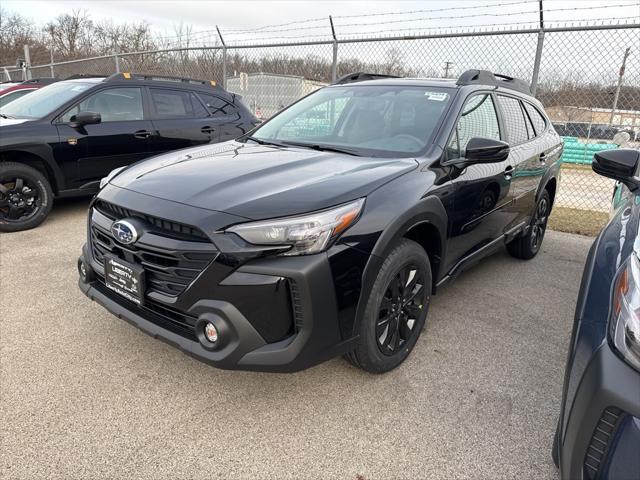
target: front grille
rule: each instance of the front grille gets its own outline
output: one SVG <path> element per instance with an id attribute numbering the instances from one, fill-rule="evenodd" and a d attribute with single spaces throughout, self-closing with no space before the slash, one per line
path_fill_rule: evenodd
<path id="1" fill-rule="evenodd" d="M 151 230 L 161 235 L 182 240 L 201 242 L 210 242 L 209 238 L 200 230 L 194 227 L 180 223 L 171 221 L 156 217 L 132 210 L 101 200 L 97 200 L 93 206 L 98 211 L 112 220 L 118 220 L 124 218 L 140 218 L 151 227 Z"/>
<path id="2" fill-rule="evenodd" d="M 125 246 L 115 241 L 109 231 L 93 222 L 90 229 L 92 253 L 95 259 L 99 264 L 104 265 L 104 256 L 109 254 L 117 257 L 125 261 L 142 265 L 145 271 L 146 289 L 146 295 L 154 291 L 165 295 L 176 296 L 182 293 L 193 281 L 215 258 L 218 253 L 212 243 L 210 249 L 203 249 L 202 242 L 194 243 L 194 249 L 171 250 L 151 247 L 145 244 L 137 243 Z M 175 244 L 183 247 L 190 243 L 182 241 Z"/>
<path id="3" fill-rule="evenodd" d="M 584 472 L 587 479 L 592 480 L 596 479 L 599 473 L 601 466 L 605 460 L 607 455 L 610 442 L 613 437 L 619 421 L 622 415 L 622 411 L 615 407 L 609 407 L 604 410 L 592 436 L 589 446 L 586 453 L 584 464 Z"/>

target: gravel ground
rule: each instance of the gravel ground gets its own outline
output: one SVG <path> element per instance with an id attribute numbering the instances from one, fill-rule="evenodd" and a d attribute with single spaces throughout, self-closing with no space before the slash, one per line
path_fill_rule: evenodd
<path id="1" fill-rule="evenodd" d="M 338 358 L 304 372 L 286 375 L 220 371 L 198 362 L 116 318 L 83 296 L 77 288 L 75 263 L 83 242 L 86 200 L 59 202 L 48 221 L 36 230 L 0 236 L 0 349 L 1 359 L 0 475 L 3 479 L 182 478 L 317 478 L 552 479 L 558 476 L 549 454 L 559 407 L 564 364 L 581 272 L 592 239 L 549 231 L 540 256 L 524 263 L 499 252 L 464 274 L 434 298 L 427 327 L 406 364 L 383 377 L 364 374 Z"/>

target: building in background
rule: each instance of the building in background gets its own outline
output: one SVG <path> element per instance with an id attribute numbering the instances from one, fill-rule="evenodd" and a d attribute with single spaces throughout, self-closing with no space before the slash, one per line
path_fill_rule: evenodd
<path id="1" fill-rule="evenodd" d="M 323 82 L 306 79 L 300 76 L 273 74 L 260 72 L 247 74 L 243 73 L 237 76 L 227 78 L 226 89 L 243 97 L 244 102 L 255 115 L 260 119 L 268 118 L 300 98 L 328 84 Z"/>

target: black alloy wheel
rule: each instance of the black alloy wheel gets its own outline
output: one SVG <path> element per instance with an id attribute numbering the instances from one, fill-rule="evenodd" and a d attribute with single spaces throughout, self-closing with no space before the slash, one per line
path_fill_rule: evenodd
<path id="1" fill-rule="evenodd" d="M 398 352 L 415 333 L 415 328 L 426 302 L 425 295 L 425 275 L 424 268 L 414 264 L 408 264 L 401 268 L 388 284 L 383 297 L 380 303 L 376 328 L 376 336 L 380 350 L 385 355 L 393 355 Z"/>
<path id="2" fill-rule="evenodd" d="M 546 228 L 549 213 L 548 210 L 549 204 L 548 197 L 543 195 L 538 204 L 532 220 L 530 241 L 532 250 L 538 250 L 542 242 Z"/>
<path id="3" fill-rule="evenodd" d="M 539 251 L 542 245 L 552 204 L 548 191 L 544 190 L 540 196 L 535 206 L 527 232 L 523 235 L 517 237 L 507 244 L 507 250 L 514 257 L 527 260 L 533 258 Z"/>
<path id="4" fill-rule="evenodd" d="M 51 210 L 52 196 L 51 187 L 46 179 L 40 172 L 26 165 L 10 162 L 2 162 L 0 166 L 0 232 L 8 232 L 24 230 L 38 226 L 46 217 Z"/>

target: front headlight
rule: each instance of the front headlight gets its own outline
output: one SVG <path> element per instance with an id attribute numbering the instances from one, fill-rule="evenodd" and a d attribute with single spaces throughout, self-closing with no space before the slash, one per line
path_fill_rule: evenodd
<path id="1" fill-rule="evenodd" d="M 612 314 L 610 325 L 610 335 L 615 347 L 626 360 L 635 368 L 640 371 L 640 263 L 635 253 L 630 258 L 619 272 L 615 280 L 613 297 Z"/>
<path id="2" fill-rule="evenodd" d="M 100 181 L 99 188 L 101 189 L 109 183 L 111 179 L 112 179 L 119 173 L 124 169 L 127 167 L 125 166 L 114 169 L 107 176 L 103 177 Z"/>
<path id="3" fill-rule="evenodd" d="M 225 230 L 236 234 L 251 244 L 290 247 L 283 255 L 302 255 L 311 254 L 323 251 L 341 234 L 354 224 L 359 217 L 364 204 L 364 197 L 357 200 L 331 209 L 298 216 L 235 225 Z"/>

